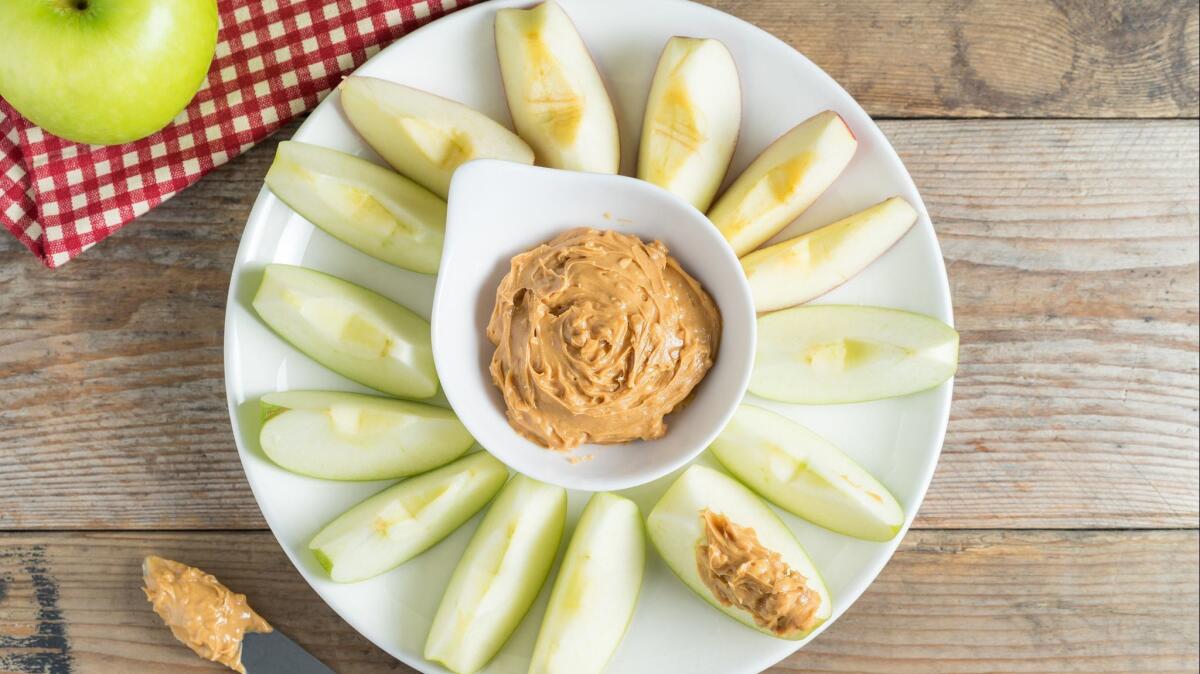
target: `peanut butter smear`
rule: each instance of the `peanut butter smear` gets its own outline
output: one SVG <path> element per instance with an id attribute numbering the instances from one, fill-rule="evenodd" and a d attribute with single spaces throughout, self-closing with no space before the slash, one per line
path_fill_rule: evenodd
<path id="1" fill-rule="evenodd" d="M 487 335 L 496 348 L 490 367 L 493 381 L 503 394 L 510 424 L 521 434 L 550 449 L 567 450 L 586 442 L 605 444 L 662 437 L 668 430 L 663 418 L 682 404 L 712 366 L 718 348 L 721 318 L 715 303 L 694 278 L 684 271 L 661 242 L 646 243 L 635 236 L 579 227 L 565 232 L 548 242 L 512 258 L 510 270 L 499 285 Z"/>
<path id="2" fill-rule="evenodd" d="M 760 544 L 754 529 L 732 523 L 723 515 L 704 509 L 700 516 L 706 529 L 706 540 L 697 545 L 696 556 L 700 578 L 724 606 L 735 606 L 750 613 L 758 625 L 782 636 L 798 632 L 806 632 L 816 625 L 815 615 L 821 603 L 821 596 L 807 585 L 807 579 L 787 565 L 778 553 L 767 549 Z"/>
<path id="3" fill-rule="evenodd" d="M 213 576 L 193 567 L 155 556 L 149 556 L 143 561 L 144 590 L 155 611 L 170 628 L 175 637 L 205 659 L 220 663 L 242 674 L 246 671 L 241 661 L 243 635 L 248 632 L 271 632 L 273 628 L 248 606 L 245 595 L 233 593 Z"/>

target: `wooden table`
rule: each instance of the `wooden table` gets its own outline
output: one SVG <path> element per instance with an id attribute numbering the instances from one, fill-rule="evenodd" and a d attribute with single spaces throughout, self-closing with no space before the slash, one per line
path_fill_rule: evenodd
<path id="1" fill-rule="evenodd" d="M 771 672 L 1195 672 L 1198 665 L 1198 170 L 1198 13 L 1195 1 L 879 0 L 719 0 L 713 3 L 782 37 L 831 73 L 875 116 L 904 159 L 928 205 L 949 269 L 963 353 L 945 450 L 927 498 L 893 562 L 842 621 Z M 341 672 L 409 672 L 343 624 L 302 581 L 268 533 L 240 469 L 225 409 L 221 349 L 225 295 L 238 238 L 278 140 L 290 136 L 294 124 L 59 271 L 49 272 L 7 235 L 0 245 L 0 672 L 182 672 L 215 670 L 178 646 L 151 614 L 138 588 L 138 559 L 150 551 L 187 560 L 252 593 L 252 602 L 289 634 Z"/>

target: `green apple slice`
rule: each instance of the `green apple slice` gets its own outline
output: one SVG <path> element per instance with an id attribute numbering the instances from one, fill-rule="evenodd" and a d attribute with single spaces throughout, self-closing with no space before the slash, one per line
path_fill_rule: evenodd
<path id="1" fill-rule="evenodd" d="M 703 212 L 708 209 L 726 173 L 736 145 L 741 121 L 741 95 L 738 73 L 730 51 L 719 40 L 676 36 L 669 39 L 658 63 L 646 105 L 638 161 L 638 177 L 675 193 Z"/>
<path id="2" fill-rule="evenodd" d="M 725 237 L 738 256 L 745 255 L 775 235 L 811 205 L 833 182 L 849 163 L 857 148 L 857 140 L 842 118 L 832 111 L 825 111 L 806 120 L 778 138 L 753 161 L 719 198 L 709 213 L 709 218 Z"/>
<path id="3" fill-rule="evenodd" d="M 555 557 L 565 523 L 567 499 L 565 490 L 517 474 L 503 490 L 489 510 L 467 547 L 451 578 L 433 622 L 425 647 L 425 657 L 459 674 L 472 674 L 487 664 L 509 638 L 531 606 L 545 581 Z"/>
<path id="4" fill-rule="evenodd" d="M 514 133 L 485 115 L 461 103 L 418 89 L 373 77 L 353 76 L 344 80 L 339 87 L 341 104 L 351 124 L 363 137 L 391 166 L 445 199 L 451 179 L 458 166 L 473 159 L 489 158 L 531 164 L 535 156 L 529 146 Z"/>
<path id="5" fill-rule="evenodd" d="M 758 626 L 750 613 L 736 606 L 723 606 L 701 578 L 698 571 L 696 548 L 707 539 L 700 513 L 706 509 L 723 515 L 736 524 L 753 529 L 763 547 L 777 553 L 789 567 L 804 576 L 808 585 L 821 597 L 813 630 L 830 617 L 832 610 L 832 601 L 819 573 L 793 533 L 763 501 L 747 488 L 728 476 L 705 466 L 692 465 L 678 478 L 654 507 L 647 520 L 648 535 L 665 562 L 685 584 L 704 600 L 741 623 L 770 636 L 791 640 L 804 639 L 812 630 L 779 635 L 768 629 Z"/>
<path id="6" fill-rule="evenodd" d="M 591 498 L 576 527 L 556 579 L 533 653 L 529 674 L 600 674 L 619 645 L 633 615 L 642 582 L 645 558 L 643 527 L 638 507 L 631 500 L 609 493 L 598 493 Z"/>
<path id="7" fill-rule="evenodd" d="M 586 46 L 571 20 L 555 1 L 547 0 L 530 8 L 504 8 L 496 12 L 494 23 L 496 49 L 508 104 L 517 132 L 532 146 L 539 164 L 553 168 L 600 173 L 617 173 L 620 165 L 620 141 L 615 113 L 602 78 Z"/>
<path id="8" fill-rule="evenodd" d="M 462 455 L 475 441 L 451 410 L 429 405 L 361 394 L 331 391 L 290 391 L 264 395 L 259 401 L 264 421 L 260 433 L 260 443 L 265 453 L 277 464 L 295 473 L 331 480 L 369 480 L 392 479 L 424 472 L 446 464 Z"/>
<path id="9" fill-rule="evenodd" d="M 253 301 L 253 306 L 262 319 L 279 335 L 317 362 L 353 380 L 392 395 L 414 398 L 428 398 L 437 393 L 438 381 L 433 361 L 429 323 L 403 306 L 375 292 L 324 273 L 292 265 L 272 264 L 265 268 L 263 279 Z"/>
<path id="10" fill-rule="evenodd" d="M 503 485 L 508 475 L 507 467 L 486 452 L 477 452 L 436 470 L 402 481 L 362 501 L 323 528 L 309 543 L 309 547 L 335 582 L 354 582 L 369 578 L 389 570 L 411 559 L 443 539 L 478 512 Z"/>
<path id="11" fill-rule="evenodd" d="M 279 144 L 275 158 L 264 180 L 272 192 L 303 217 L 335 237 L 367 254 L 403 268 L 427 274 L 437 273 L 444 236 L 446 203 L 431 192 L 391 170 L 345 153 L 295 141 L 284 141 Z"/>
<path id="12" fill-rule="evenodd" d="M 739 480 L 779 507 L 821 526 L 846 535 L 868 540 L 887 541 L 894 537 L 904 523 L 905 513 L 893 495 L 874 477 L 838 448 L 810 430 L 786 417 L 759 407 L 743 404 L 711 446 L 712 453 Z"/>
<path id="13" fill-rule="evenodd" d="M 916 211 L 904 198 L 894 197 L 881 203 L 826 226 L 751 253 L 742 258 L 741 262 L 754 298 L 755 309 L 761 313 L 804 303 L 829 291 L 847 281 L 892 247 L 914 224 L 918 216 Z"/>
<path id="14" fill-rule="evenodd" d="M 800 306 L 759 317 L 755 364 L 749 387 L 752 393 L 778 401 L 811 404 L 828 404 L 866 401 L 906 395 L 935 387 L 953 376 L 957 368 L 959 336 L 953 328 L 932 317 L 900 310 L 876 307 L 833 305 Z"/>

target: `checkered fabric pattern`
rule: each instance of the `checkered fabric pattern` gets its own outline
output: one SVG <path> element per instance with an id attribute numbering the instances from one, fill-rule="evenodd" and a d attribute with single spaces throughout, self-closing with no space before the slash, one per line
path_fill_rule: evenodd
<path id="1" fill-rule="evenodd" d="M 293 116 L 313 107 L 348 73 L 394 39 L 440 15 L 476 0 L 219 0 L 220 26 L 215 56 L 204 84 L 189 105 L 165 128 L 145 139 L 118 146 L 85 146 L 51 136 L 21 117 L 7 102 L 0 98 L 0 223 L 51 268 L 58 267 L 272 133 Z"/>

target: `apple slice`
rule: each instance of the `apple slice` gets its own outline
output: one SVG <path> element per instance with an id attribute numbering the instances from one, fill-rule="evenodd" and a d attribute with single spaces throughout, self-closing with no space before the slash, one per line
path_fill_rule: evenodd
<path id="1" fill-rule="evenodd" d="M 438 392 L 438 381 L 433 361 L 429 323 L 403 306 L 368 289 L 317 271 L 291 265 L 271 264 L 265 268 L 263 279 L 253 301 L 254 308 L 271 329 L 314 360 L 348 378 L 392 395 L 414 398 L 429 398 Z"/>
<path id="2" fill-rule="evenodd" d="M 740 622 L 767 635 L 790 640 L 802 639 L 831 616 L 832 602 L 821 576 L 792 532 L 767 505 L 747 488 L 728 476 L 707 467 L 693 465 L 682 474 L 653 508 L 647 520 L 648 535 L 665 562 L 685 584 L 708 603 Z M 778 634 L 757 624 L 749 612 L 735 605 L 723 605 L 699 576 L 697 547 L 705 542 L 707 536 L 700 513 L 706 509 L 725 516 L 729 521 L 753 530 L 762 546 L 780 555 L 783 562 L 806 579 L 806 583 L 820 598 L 814 625 L 809 630 Z"/>
<path id="3" fill-rule="evenodd" d="M 501 492 L 473 536 L 451 578 L 435 617 L 425 647 L 425 657 L 458 674 L 472 674 L 486 665 L 508 639 L 532 604 L 544 583 L 555 557 L 565 524 L 567 499 L 565 490 L 517 474 Z"/>
<path id="4" fill-rule="evenodd" d="M 916 210 L 901 197 L 893 197 L 881 203 L 824 227 L 748 254 L 740 260 L 752 290 L 756 311 L 764 312 L 804 303 L 842 284 L 892 247 L 911 227 L 918 217 Z"/>
<path id="5" fill-rule="evenodd" d="M 821 526 L 846 535 L 868 540 L 887 541 L 894 537 L 904 523 L 905 513 L 893 495 L 868 472 L 834 445 L 791 419 L 759 407 L 742 404 L 729 423 L 710 447 L 714 455 L 735 477 L 773 503 L 796 515 Z"/>
<path id="6" fill-rule="evenodd" d="M 620 144 L 616 117 L 602 78 L 583 41 L 570 19 L 557 3 L 548 0 L 529 9 L 506 8 L 498 10 L 495 17 L 495 39 L 504 87 L 516 130 L 532 147 L 540 164 L 554 168 L 610 174 L 619 172 Z"/>
<path id="7" fill-rule="evenodd" d="M 439 265 L 445 228 L 446 203 L 431 192 L 393 171 L 345 153 L 295 141 L 284 141 L 279 144 L 276 156 L 264 180 L 273 193 L 303 217 L 335 237 L 367 254 L 403 268 L 427 274 L 436 274 Z"/>
<path id="8" fill-rule="evenodd" d="M 749 387 L 750 391 L 765 398 L 787 402 L 811 404 L 828 404 L 866 401 L 906 395 L 933 388 L 953 376 L 957 367 L 959 335 L 953 328 L 929 316 L 893 309 L 861 306 L 816 305 L 798 307 L 768 314 L 759 318 L 756 360 Z"/>
<path id="9" fill-rule="evenodd" d="M 741 95 L 738 73 L 731 54 L 724 44 L 714 39 L 672 37 L 667 43 L 660 58 L 646 105 L 638 161 L 638 177 L 675 193 L 703 212 L 707 210 L 726 173 L 736 145 L 741 121 Z"/>
<path id="10" fill-rule="evenodd" d="M 502 487 L 508 475 L 507 467 L 486 452 L 477 452 L 433 471 L 400 482 L 362 501 L 328 524 L 310 542 L 308 546 L 335 582 L 355 582 L 376 576 L 413 558 L 442 540 L 478 512 Z"/>
<path id="11" fill-rule="evenodd" d="M 643 527 L 638 507 L 629 499 L 609 493 L 598 493 L 591 497 L 576 527 L 556 579 L 533 653 L 529 674 L 600 674 L 618 647 L 633 615 L 642 582 L 645 558 Z"/>
<path id="12" fill-rule="evenodd" d="M 259 399 L 264 422 L 260 434 L 260 445 L 271 460 L 292 472 L 319 478 L 337 480 L 367 480 L 392 479 L 423 472 L 447 464 L 467 451 L 475 441 L 452 411 L 440 407 L 361 394 L 332 391 L 290 391 L 268 394 Z"/>
<path id="13" fill-rule="evenodd" d="M 723 194 L 709 213 L 709 217 L 727 239 L 738 256 L 745 255 L 779 232 L 813 203 L 833 182 L 847 166 L 857 147 L 857 140 L 842 118 L 832 111 L 824 111 L 801 123 L 777 139 L 756 158 Z"/>
<path id="14" fill-rule="evenodd" d="M 342 107 L 351 124 L 375 151 L 397 170 L 416 181 L 444 199 L 447 195 L 452 175 L 459 165 L 473 159 L 488 158 L 531 164 L 534 158 L 533 152 L 523 140 L 506 128 L 485 115 L 463 104 L 418 89 L 372 77 L 352 76 L 344 80 L 338 88 Z"/>

